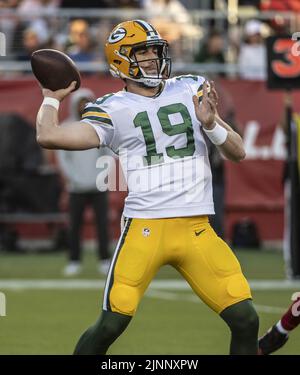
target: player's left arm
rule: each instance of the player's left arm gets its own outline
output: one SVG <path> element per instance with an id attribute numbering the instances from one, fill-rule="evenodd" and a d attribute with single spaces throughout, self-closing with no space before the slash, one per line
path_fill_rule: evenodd
<path id="1" fill-rule="evenodd" d="M 197 95 L 193 96 L 193 100 L 195 108 L 196 117 L 201 123 L 204 130 L 208 136 L 226 158 L 233 161 L 238 162 L 244 159 L 246 155 L 242 139 L 239 134 L 232 129 L 229 124 L 222 120 L 218 114 L 216 107 L 217 107 L 218 96 L 213 82 L 210 82 L 210 95 L 208 95 L 208 86 L 206 81 L 203 86 L 203 93 L 202 102 L 199 104 Z"/>

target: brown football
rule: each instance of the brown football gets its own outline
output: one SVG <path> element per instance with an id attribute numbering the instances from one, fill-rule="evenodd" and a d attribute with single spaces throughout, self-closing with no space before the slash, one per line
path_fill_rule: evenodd
<path id="1" fill-rule="evenodd" d="M 67 88 L 71 84 L 72 80 L 77 82 L 75 89 L 73 91 L 77 90 L 80 86 L 81 82 L 80 74 L 75 64 L 72 59 L 65 54 L 57 50 L 51 49 L 42 49 L 36 51 L 32 53 L 31 58 L 31 62 L 32 70 L 35 76 L 42 86 L 42 87 L 55 91 L 59 89 Z"/>

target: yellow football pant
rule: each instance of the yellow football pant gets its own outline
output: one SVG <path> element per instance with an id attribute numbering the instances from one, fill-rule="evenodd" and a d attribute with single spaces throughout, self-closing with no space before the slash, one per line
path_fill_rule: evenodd
<path id="1" fill-rule="evenodd" d="M 222 239 L 218 237 L 210 225 L 207 216 L 155 219 L 127 219 L 114 255 L 105 285 L 103 306 L 104 310 L 130 315 L 134 315 L 140 300 L 151 281 L 161 266 L 168 264 L 178 270 L 198 296 L 210 307 L 218 313 L 227 307 L 246 299 L 252 298 L 249 286 L 243 274 L 239 263 L 232 251 Z"/>

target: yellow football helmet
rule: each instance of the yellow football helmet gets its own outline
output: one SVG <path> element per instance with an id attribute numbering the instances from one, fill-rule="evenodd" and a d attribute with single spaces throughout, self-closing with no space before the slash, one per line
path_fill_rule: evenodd
<path id="1" fill-rule="evenodd" d="M 115 77 L 126 79 L 130 79 L 141 83 L 149 87 L 157 87 L 163 79 L 169 78 L 171 70 L 171 60 L 168 54 L 168 45 L 167 41 L 163 40 L 157 31 L 148 22 L 141 20 L 133 20 L 120 23 L 114 28 L 109 36 L 105 45 L 105 51 L 111 74 Z M 141 47 L 157 46 L 158 58 L 150 58 L 156 62 L 157 74 L 147 75 L 139 65 L 134 52 Z"/>

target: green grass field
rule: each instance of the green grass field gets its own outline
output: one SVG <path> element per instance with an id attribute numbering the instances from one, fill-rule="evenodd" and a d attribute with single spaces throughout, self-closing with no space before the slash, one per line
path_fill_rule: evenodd
<path id="1" fill-rule="evenodd" d="M 102 297 L 102 288 L 94 284 L 104 278 L 96 273 L 96 256 L 91 252 L 86 252 L 84 258 L 84 273 L 75 279 L 81 283 L 91 280 L 92 286 L 84 290 L 79 286 L 68 289 L 63 288 L 61 271 L 65 263 L 65 253 L 25 254 L 9 254 L 0 253 L 0 291 L 5 293 L 7 305 L 5 317 L 0 317 L 0 354 L 70 354 L 83 330 L 95 321 L 101 309 Z M 221 319 L 205 305 L 188 289 L 169 288 L 163 284 L 158 287 L 151 287 L 143 299 L 135 317 L 126 331 L 110 349 L 109 354 L 227 354 L 229 344 L 229 331 Z M 237 251 L 237 255 L 249 280 L 284 280 L 283 260 L 280 252 Z M 276 322 L 280 315 L 289 305 L 292 293 L 299 290 L 299 284 L 290 289 L 253 289 L 253 296 L 260 318 L 260 334 L 264 333 L 269 326 Z M 300 354 L 300 328 L 293 332 L 289 341 L 277 354 Z M 157 276 L 157 280 L 176 279 L 180 280 L 180 276 L 171 267 L 164 267 Z M 41 279 L 57 283 L 53 286 L 48 285 L 46 289 L 41 289 Z M 4 281 L 17 281 L 14 288 L 9 284 L 4 285 Z M 31 288 L 25 283 L 32 281 Z"/>

